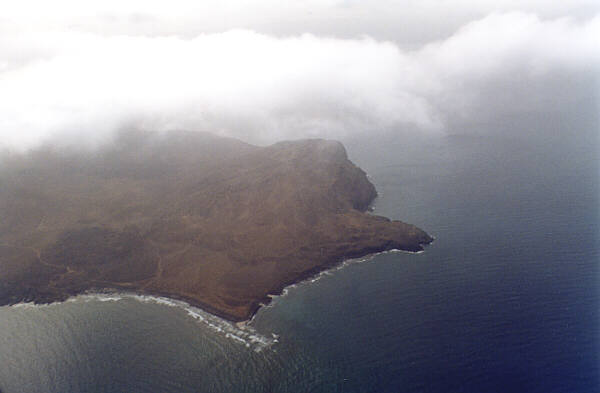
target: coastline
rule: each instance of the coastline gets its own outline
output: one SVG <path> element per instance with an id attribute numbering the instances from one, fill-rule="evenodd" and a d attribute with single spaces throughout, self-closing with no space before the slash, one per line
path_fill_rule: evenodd
<path id="1" fill-rule="evenodd" d="M 174 168 L 157 168 L 151 158 L 141 163 L 147 172 L 129 174 L 133 182 L 119 182 L 117 190 L 124 195 L 144 195 L 142 202 L 124 205 L 125 212 L 115 217 L 110 192 L 90 195 L 86 182 L 94 180 L 100 185 L 111 185 L 112 175 L 78 179 L 81 174 L 75 170 L 73 181 L 82 188 L 69 199 L 64 194 L 48 196 L 48 204 L 40 221 L 62 223 L 56 228 L 42 226 L 32 217 L 30 226 L 0 242 L 5 258 L 0 262 L 6 273 L 0 279 L 0 306 L 28 302 L 45 305 L 90 291 L 128 291 L 184 301 L 231 322 L 250 321 L 258 310 L 290 286 L 309 279 L 346 261 L 394 249 L 418 253 L 434 239 L 416 226 L 369 213 L 378 193 L 364 171 L 350 161 L 342 143 L 318 139 L 278 143 L 268 147 L 255 147 L 238 142 L 222 141 L 224 148 L 232 150 L 223 159 L 228 165 L 213 167 L 202 161 L 195 166 L 186 161 L 178 162 L 179 140 L 175 136 L 163 142 L 172 148 Z M 161 191 L 171 188 L 173 176 L 157 176 L 164 173 L 183 175 L 177 185 L 188 192 L 170 194 Z M 88 199 L 103 201 L 108 204 L 83 221 L 89 212 Z M 195 135 L 185 138 L 186 145 L 201 148 L 205 143 Z M 106 161 L 82 161 L 93 168 L 104 168 Z M 123 152 L 108 150 L 103 154 L 119 156 Z M 17 215 L 12 220 L 19 221 L 18 210 L 4 212 Z M 165 148 L 147 147 L 153 152 L 160 152 Z M 117 175 L 122 168 L 118 165 L 114 170 Z M 200 171 L 188 174 L 192 167 Z M 69 215 L 54 205 L 67 209 Z M 61 172 L 55 181 L 63 179 Z M 156 176 L 145 176 L 158 171 Z"/>
<path id="2" fill-rule="evenodd" d="M 384 253 L 399 252 L 414 254 L 420 254 L 425 251 L 424 247 L 432 243 L 436 239 L 431 236 L 431 241 L 427 243 L 421 243 L 419 248 L 407 249 L 392 248 L 375 251 L 360 255 L 358 255 L 347 258 L 336 259 L 333 263 L 330 262 L 316 267 L 307 271 L 296 279 L 279 285 L 276 290 L 269 292 L 256 306 L 256 307 L 248 317 L 239 321 L 231 320 L 237 323 L 242 322 L 249 323 L 255 316 L 258 311 L 263 307 L 269 306 L 273 299 L 280 296 L 284 296 L 287 289 L 304 283 L 314 282 L 315 278 L 332 271 L 336 271 L 354 263 L 364 262 L 370 260 L 376 256 Z"/>
<path id="3" fill-rule="evenodd" d="M 5 307 L 23 308 L 36 307 L 49 307 L 63 305 L 69 303 L 82 302 L 86 303 L 91 301 L 104 302 L 115 302 L 125 300 L 131 300 L 142 303 L 153 303 L 162 306 L 173 307 L 185 312 L 188 317 L 203 325 L 205 327 L 221 335 L 258 352 L 278 342 L 277 335 L 271 333 L 271 337 L 258 333 L 253 327 L 243 323 L 235 323 L 211 313 L 195 305 L 179 299 L 175 299 L 168 297 L 152 295 L 133 291 L 123 291 L 116 289 L 106 288 L 103 290 L 92 290 L 76 295 L 70 297 L 63 301 L 49 303 L 37 304 L 32 302 L 26 303 L 22 302 Z"/>
<path id="4" fill-rule="evenodd" d="M 304 284 L 309 285 L 317 281 L 322 277 L 331 275 L 336 271 L 341 270 L 350 265 L 367 262 L 379 255 L 390 253 L 422 254 L 426 250 L 412 251 L 397 249 L 390 249 L 365 255 L 361 257 L 349 258 L 344 260 L 339 263 L 319 271 L 311 275 L 287 285 L 278 293 L 269 293 L 267 296 L 269 300 L 265 303 L 261 303 L 258 309 L 252 315 L 249 319 L 235 323 L 238 324 L 248 324 L 252 322 L 259 310 L 265 307 L 270 307 L 275 299 L 287 295 L 290 289 L 297 287 Z"/>
<path id="5" fill-rule="evenodd" d="M 306 272 L 296 279 L 278 285 L 275 290 L 271 291 L 262 299 L 254 304 L 251 312 L 244 318 L 239 318 L 223 312 L 207 304 L 191 298 L 172 293 L 157 291 L 150 291 L 128 287 L 121 287 L 117 285 L 100 288 L 90 288 L 81 292 L 69 294 L 65 297 L 53 299 L 26 299 L 16 302 L 10 302 L 2 301 L 0 306 L 17 307 L 26 305 L 43 306 L 65 303 L 82 296 L 93 296 L 102 295 L 119 297 L 140 298 L 146 297 L 155 299 L 157 303 L 180 302 L 184 303 L 181 307 L 196 308 L 211 316 L 216 317 L 241 329 L 248 327 L 260 309 L 271 305 L 273 299 L 286 295 L 288 289 L 302 284 L 315 282 L 323 275 L 329 275 L 332 271 L 336 271 L 355 263 L 360 263 L 368 261 L 380 254 L 400 252 L 404 253 L 419 254 L 424 252 L 423 246 L 428 246 L 431 242 L 421 245 L 419 250 L 407 250 L 395 248 L 386 249 L 348 258 L 338 259 L 332 263 L 328 262 Z"/>

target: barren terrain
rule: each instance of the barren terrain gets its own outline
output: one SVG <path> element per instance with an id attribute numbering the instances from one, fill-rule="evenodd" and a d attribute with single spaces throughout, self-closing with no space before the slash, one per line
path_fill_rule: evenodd
<path id="1" fill-rule="evenodd" d="M 307 140 L 279 143 L 265 147 L 253 146 L 240 141 L 201 133 L 173 132 L 163 135 L 141 132 L 124 132 L 104 148 L 77 152 L 69 148 L 45 147 L 25 154 L 3 154 L 0 161 L 0 305 L 25 301 L 52 302 L 89 290 L 116 289 L 137 291 L 182 299 L 228 319 L 238 321 L 248 319 L 261 304 L 269 301 L 268 295 L 278 293 L 286 286 L 346 259 L 390 249 L 417 251 L 433 240 L 425 232 L 411 225 L 365 213 L 377 193 L 363 171 L 348 160 L 345 149 L 339 142 L 324 140 Z"/>

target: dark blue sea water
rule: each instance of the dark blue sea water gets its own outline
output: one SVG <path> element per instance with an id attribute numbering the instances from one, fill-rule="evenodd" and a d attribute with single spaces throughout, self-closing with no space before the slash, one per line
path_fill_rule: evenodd
<path id="1" fill-rule="evenodd" d="M 600 217 L 598 140 L 596 132 L 574 132 L 494 133 L 477 136 L 437 136 L 414 138 L 395 134 L 371 140 L 346 140 L 351 158 L 368 172 L 381 194 L 375 204 L 375 213 L 414 223 L 435 236 L 436 241 L 422 254 L 388 253 L 351 264 L 294 287 L 259 312 L 248 328 L 241 330 L 200 313 L 184 305 L 129 296 L 79 297 L 65 303 L 41 307 L 25 306 L 0 308 L 0 391 L 5 392 L 503 392 L 600 392 Z"/>

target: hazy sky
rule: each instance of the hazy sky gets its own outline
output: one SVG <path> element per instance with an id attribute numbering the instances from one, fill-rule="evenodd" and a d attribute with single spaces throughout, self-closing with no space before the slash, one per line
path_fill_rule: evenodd
<path id="1" fill-rule="evenodd" d="M 160 130 L 176 128 L 196 129 L 234 136 L 253 142 L 266 143 L 282 139 L 314 136 L 338 138 L 359 133 L 368 134 L 408 127 L 424 133 L 447 133 L 464 124 L 484 124 L 524 113 L 550 113 L 598 110 L 600 63 L 600 3 L 593 1 L 427 0 L 393 1 L 389 0 L 223 1 L 55 1 L 18 1 L 0 8 L 0 145 L 25 149 L 56 136 L 86 142 L 102 140 L 121 127 L 141 127 Z"/>

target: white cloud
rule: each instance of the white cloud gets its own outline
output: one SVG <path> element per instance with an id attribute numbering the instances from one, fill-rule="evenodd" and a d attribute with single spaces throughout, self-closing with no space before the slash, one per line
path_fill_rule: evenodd
<path id="1" fill-rule="evenodd" d="M 509 13 L 505 14 L 493 14 L 480 20 L 469 23 L 448 39 L 427 45 L 416 54 L 417 61 L 424 73 L 436 80 L 439 87 L 437 94 L 431 96 L 430 104 L 441 110 L 446 118 L 450 116 L 466 118 L 482 115 L 482 112 L 494 112 L 493 116 L 535 110 L 557 110 L 556 106 L 567 101 L 579 86 L 562 86 L 557 90 L 552 88 L 552 83 L 584 78 L 593 84 L 587 87 L 597 91 L 600 66 L 600 15 L 580 25 L 568 17 L 543 21 L 533 14 Z M 553 107 L 537 108 L 540 96 L 562 95 Z"/>
<path id="2" fill-rule="evenodd" d="M 28 31 L 33 30 L 90 32 L 103 35 L 125 34 L 132 35 L 176 35 L 192 37 L 202 33 L 222 32 L 233 29 L 246 29 L 270 35 L 297 35 L 308 33 L 345 38 L 355 38 L 365 34 L 379 40 L 392 40 L 401 45 L 422 44 L 426 42 L 447 37 L 461 26 L 495 12 L 500 13 L 519 11 L 537 14 L 543 18 L 550 19 L 565 16 L 583 19 L 600 11 L 600 4 L 595 0 L 455 0 L 451 1 L 429 0 L 300 0 L 282 2 L 277 0 L 169 0 L 92 0 L 88 1 L 66 0 L 41 1 L 37 0 L 20 0 L 3 5 L 0 10 L 0 31 Z"/>
<path id="3" fill-rule="evenodd" d="M 307 34 L 287 37 L 278 37 L 246 30 L 201 34 L 191 38 L 160 36 L 106 35 L 93 32 L 71 31 L 4 33 L 0 39 L 0 144 L 15 147 L 27 147 L 60 134 L 87 141 L 101 139 L 126 123 L 157 129 L 183 128 L 206 130 L 257 142 L 269 142 L 277 139 L 313 136 L 335 137 L 411 124 L 427 132 L 441 132 L 450 121 L 485 116 L 484 112 L 511 113 L 537 103 L 540 92 L 553 93 L 539 88 L 547 78 L 597 75 L 600 63 L 600 16 L 581 22 L 571 18 L 543 20 L 533 14 L 506 13 L 492 15 L 467 24 L 450 37 L 413 50 L 402 49 L 397 43 L 369 38 L 341 39 Z M 561 87 L 561 94 L 568 96 L 571 92 Z"/>

